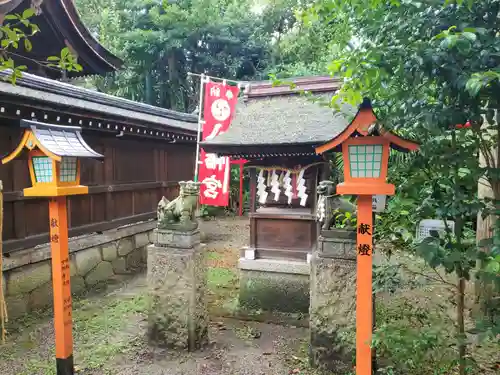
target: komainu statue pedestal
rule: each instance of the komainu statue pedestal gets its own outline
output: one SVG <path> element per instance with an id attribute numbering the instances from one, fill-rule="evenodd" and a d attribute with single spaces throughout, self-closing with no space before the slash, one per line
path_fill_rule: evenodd
<path id="1" fill-rule="evenodd" d="M 208 342 L 208 316 L 206 299 L 207 277 L 207 270 L 203 246 L 200 241 L 200 233 L 191 215 L 194 211 L 189 204 L 178 204 L 177 215 L 159 215 L 158 229 L 155 230 L 155 239 L 153 244 L 148 247 L 148 268 L 147 275 L 150 301 L 148 323 L 148 334 L 151 342 L 162 347 L 192 351 L 200 348 Z M 159 211 L 165 207 L 164 201 L 159 203 Z M 179 222 L 173 222 L 174 216 L 180 217 Z M 164 217 L 168 223 L 160 222 Z M 181 184 L 181 197 L 183 193 Z"/>
<path id="2" fill-rule="evenodd" d="M 164 243 L 154 243 L 148 247 L 148 280 L 150 304 L 148 327 L 149 339 L 158 346 L 192 351 L 200 348 L 208 342 L 208 314 L 205 296 L 206 286 L 206 267 L 203 247 L 200 243 L 200 234 L 198 230 L 190 232 L 181 232 L 174 230 L 165 230 L 157 229 L 154 236 Z"/>
<path id="3" fill-rule="evenodd" d="M 335 230 L 323 231 L 318 239 L 318 248 L 314 251 L 311 261 L 310 326 L 310 362 L 313 367 L 319 367 L 340 374 L 348 373 L 352 368 L 352 361 L 354 353 L 354 341 L 350 342 L 349 337 L 354 338 L 356 304 L 356 231 Z"/>

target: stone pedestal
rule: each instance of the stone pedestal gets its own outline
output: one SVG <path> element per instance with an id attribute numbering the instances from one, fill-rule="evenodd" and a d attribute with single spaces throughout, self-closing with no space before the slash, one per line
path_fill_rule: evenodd
<path id="1" fill-rule="evenodd" d="M 148 333 L 150 340 L 158 346 L 178 349 L 197 350 L 208 342 L 208 315 L 205 294 L 207 286 L 205 257 L 203 247 L 200 243 L 200 233 L 197 229 L 189 232 L 182 232 L 177 230 L 157 229 L 154 234 L 155 244 L 148 246 L 148 280 L 150 304 L 149 312 Z"/>
<path id="2" fill-rule="evenodd" d="M 311 261 L 311 288 L 310 311 L 310 361 L 312 366 L 324 368 L 339 374 L 345 374 L 352 370 L 354 353 L 356 296 L 356 253 L 355 249 L 356 241 L 355 232 L 339 230 L 323 231 L 318 240 L 318 248 L 313 253 Z"/>

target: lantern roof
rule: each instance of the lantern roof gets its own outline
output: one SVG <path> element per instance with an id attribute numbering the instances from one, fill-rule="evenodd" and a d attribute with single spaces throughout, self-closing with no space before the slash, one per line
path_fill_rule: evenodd
<path id="1" fill-rule="evenodd" d="M 378 121 L 372 107 L 370 99 L 366 98 L 365 97 L 361 105 L 360 105 L 356 114 L 349 125 L 341 132 L 327 142 L 321 145 L 316 147 L 316 153 L 321 154 L 327 151 L 332 150 L 337 151 L 340 145 L 346 141 L 349 137 L 362 137 L 375 135 L 385 137 L 390 143 L 391 148 L 404 152 L 414 151 L 418 149 L 419 145 L 412 141 L 404 139 L 389 131 L 384 129 L 377 123 Z"/>
<path id="2" fill-rule="evenodd" d="M 55 125 L 35 121 L 21 120 L 21 127 L 27 128 L 22 139 L 15 150 L 9 155 L 2 159 L 2 163 L 5 164 L 17 157 L 22 152 L 25 147 L 31 150 L 36 147 L 49 157 L 57 161 L 61 161 L 61 157 L 75 157 L 98 158 L 103 158 L 103 155 L 96 152 L 86 143 L 82 136 L 80 127 Z"/>

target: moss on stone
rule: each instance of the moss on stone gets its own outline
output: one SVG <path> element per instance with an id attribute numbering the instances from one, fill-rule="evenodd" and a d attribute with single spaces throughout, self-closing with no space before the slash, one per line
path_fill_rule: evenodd
<path id="1" fill-rule="evenodd" d="M 309 310 L 309 276 L 302 275 L 242 270 L 240 278 L 240 289 L 239 304 L 241 309 L 246 310 L 259 310 L 289 312 L 298 312 L 307 313 Z"/>

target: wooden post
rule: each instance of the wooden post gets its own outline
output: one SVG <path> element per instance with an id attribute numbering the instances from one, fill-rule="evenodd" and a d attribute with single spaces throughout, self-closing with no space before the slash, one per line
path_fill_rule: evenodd
<path id="1" fill-rule="evenodd" d="M 373 294 L 373 286 L 372 288 L 372 333 L 375 331 L 376 327 L 376 296 L 374 292 Z M 377 361 L 376 350 L 372 348 L 372 368 L 373 374 L 377 374 L 378 368 Z M 375 220 L 376 214 L 374 211 L 372 214 L 372 226 L 373 230 L 372 231 L 372 236 L 375 229 L 375 225 L 376 221 Z M 372 249 L 373 249 L 372 254 L 373 254 L 375 250 L 374 246 L 373 244 Z"/>
<path id="2" fill-rule="evenodd" d="M 1 334 L 1 338 L 2 344 L 5 344 L 5 336 L 6 332 L 5 327 L 5 323 L 7 320 L 7 310 L 5 300 L 3 280 L 3 185 L 0 179 L 0 312 Z"/>
<path id="3" fill-rule="evenodd" d="M 57 375 L 74 375 L 73 354 L 72 321 L 72 303 L 70 277 L 70 269 L 68 243 L 67 200 L 65 196 L 52 198 L 49 203 L 50 227 L 50 235 L 52 262 L 53 291 L 54 301 L 54 318 L 56 353 L 56 359 Z"/>
<path id="4" fill-rule="evenodd" d="M 243 216 L 243 207 L 244 203 L 243 198 L 243 163 L 240 163 L 239 166 L 239 216 Z"/>
<path id="5" fill-rule="evenodd" d="M 372 195 L 358 195 L 358 215 L 357 219 L 358 223 L 357 236 L 357 284 L 356 307 L 356 375 L 372 375 L 372 355 L 371 351 L 372 329 L 372 265 L 373 245 L 372 238 L 373 230 L 372 207 Z"/>

